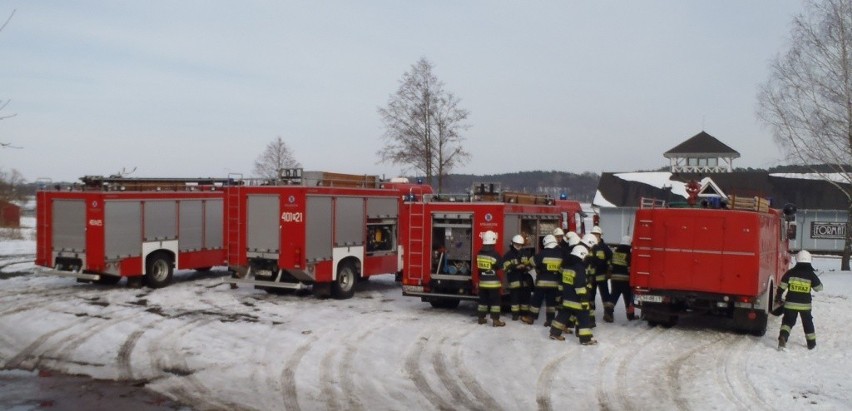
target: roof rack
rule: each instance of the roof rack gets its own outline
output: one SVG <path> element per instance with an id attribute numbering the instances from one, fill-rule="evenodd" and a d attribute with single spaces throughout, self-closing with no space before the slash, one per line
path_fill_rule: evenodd
<path id="1" fill-rule="evenodd" d="M 640 197 L 640 209 L 651 208 L 662 208 L 666 207 L 666 203 L 664 200 L 646 197 Z"/>
<path id="2" fill-rule="evenodd" d="M 114 176 L 97 176 L 92 175 L 79 178 L 83 184 L 70 187 L 68 189 L 79 189 L 85 191 L 194 191 L 198 190 L 211 191 L 219 187 L 233 183 L 232 179 L 212 178 L 137 178 Z"/>

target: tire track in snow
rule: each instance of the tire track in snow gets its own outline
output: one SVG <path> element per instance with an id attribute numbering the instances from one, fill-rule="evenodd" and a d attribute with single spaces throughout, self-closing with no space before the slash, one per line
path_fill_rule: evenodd
<path id="1" fill-rule="evenodd" d="M 615 343 L 613 348 L 606 352 L 598 368 L 599 372 L 596 385 L 596 397 L 601 410 L 629 410 L 634 408 L 635 401 L 631 401 L 628 397 L 628 389 L 631 385 L 628 376 L 628 367 L 634 361 L 636 354 L 646 347 L 648 343 L 662 335 L 666 330 L 662 327 L 647 327 L 634 333 L 630 332 L 624 337 Z M 614 367 L 609 367 L 614 360 L 618 364 Z"/>
<path id="2" fill-rule="evenodd" d="M 719 387 L 725 387 L 726 391 L 725 395 L 740 409 L 750 410 L 757 409 L 771 410 L 775 408 L 761 397 L 755 389 L 755 385 L 748 376 L 747 370 L 748 362 L 746 356 L 748 349 L 753 349 L 761 345 L 755 345 L 753 340 L 746 336 L 731 336 L 733 341 L 733 349 L 723 356 L 716 356 L 716 374 Z"/>
<path id="3" fill-rule="evenodd" d="M 683 395 L 683 380 L 681 377 L 681 371 L 685 363 L 694 357 L 696 353 L 706 350 L 727 340 L 724 335 L 717 335 L 712 338 L 684 352 L 676 357 L 665 366 L 665 373 L 667 380 L 672 384 L 660 384 L 663 386 L 668 386 L 671 398 L 675 403 L 675 408 L 682 410 L 690 409 L 689 401 Z"/>
<path id="4" fill-rule="evenodd" d="M 35 352 L 38 349 L 54 336 L 64 331 L 66 331 L 88 320 L 84 318 L 78 318 L 77 320 L 44 334 L 40 336 L 17 354 L 4 363 L 2 367 L 11 369 L 18 368 L 22 368 L 30 370 L 35 369 L 34 365 L 28 367 L 23 365 L 23 362 L 30 358 Z"/>
<path id="5" fill-rule="evenodd" d="M 421 365 L 421 358 L 429 347 L 431 338 L 437 339 L 439 331 L 435 329 L 428 329 L 417 336 L 416 341 L 407 355 L 404 362 L 406 372 L 420 393 L 430 403 L 440 410 L 453 411 L 464 407 L 471 408 L 471 403 L 451 403 L 446 400 L 444 396 L 429 385 L 428 378 Z M 460 397 L 459 392 L 449 392 L 453 398 Z"/>
<path id="6" fill-rule="evenodd" d="M 122 344 L 119 349 L 117 356 L 118 374 L 120 380 L 134 380 L 133 370 L 131 364 L 131 355 L 142 335 L 156 325 L 165 321 L 165 318 L 160 318 L 148 323 L 143 327 L 132 332 Z"/>
<path id="7" fill-rule="evenodd" d="M 58 362 L 71 362 L 75 351 L 89 339 L 108 328 L 132 318 L 137 317 L 137 313 L 114 318 L 108 317 L 109 318 L 93 317 L 102 321 L 87 328 L 62 341 L 48 349 L 38 356 L 35 366 L 41 365 L 43 360 L 52 360 Z M 101 315 L 111 315 L 117 312 L 117 310 L 107 313 Z M 95 366 L 100 364 L 91 364 Z"/>
<path id="8" fill-rule="evenodd" d="M 288 359 L 281 374 L 282 400 L 284 409 L 290 411 L 299 411 L 300 409 L 298 402 L 298 391 L 296 383 L 296 372 L 302 360 L 319 338 L 315 336 L 311 336 L 307 341 L 300 345 Z"/>
<path id="9" fill-rule="evenodd" d="M 190 369 L 183 355 L 179 350 L 178 345 L 182 337 L 197 329 L 215 321 L 214 319 L 195 318 L 165 333 L 154 339 L 153 343 L 149 346 L 148 353 L 153 371 L 157 373 L 163 372 L 181 377 L 170 379 L 171 385 L 165 388 L 167 392 L 180 401 L 202 409 L 229 409 L 240 408 L 235 404 L 228 404 L 215 401 L 211 392 L 193 375 L 195 371 Z"/>
<path id="10" fill-rule="evenodd" d="M 476 381 L 476 377 L 468 371 L 464 364 L 461 347 L 465 346 L 461 343 L 475 328 L 465 328 L 460 332 L 455 332 L 442 337 L 438 346 L 439 349 L 433 352 L 432 363 L 435 364 L 435 369 L 447 389 L 456 390 L 446 384 L 451 383 L 453 387 L 458 387 L 458 384 L 452 375 L 458 375 L 458 379 L 473 396 L 473 403 L 472 409 L 497 410 L 502 409 L 495 399 Z M 448 366 L 446 352 L 453 351 L 451 356 L 453 367 Z M 463 401 L 469 401 L 466 396 Z M 446 340 L 451 339 L 449 343 Z"/>
<path id="11" fill-rule="evenodd" d="M 550 360 L 543 368 L 536 381 L 536 403 L 539 410 L 546 411 L 552 411 L 553 407 L 551 399 L 552 393 L 552 387 L 557 368 L 570 357 L 576 355 L 580 345 L 577 345 L 573 345 L 564 353 Z M 569 340 L 566 336 L 566 342 Z"/>
<path id="12" fill-rule="evenodd" d="M 325 404 L 327 410 L 364 410 L 363 405 L 357 395 L 357 391 L 354 385 L 352 359 L 358 349 L 360 341 L 375 332 L 376 326 L 382 322 L 377 320 L 369 323 L 359 331 L 347 334 L 323 356 L 319 373 L 321 397 Z"/>

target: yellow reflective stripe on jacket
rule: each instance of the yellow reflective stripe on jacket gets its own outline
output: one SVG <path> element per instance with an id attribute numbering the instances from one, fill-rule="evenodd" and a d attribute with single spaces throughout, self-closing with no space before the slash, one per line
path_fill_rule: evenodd
<path id="1" fill-rule="evenodd" d="M 562 282 L 563 284 L 574 285 L 574 281 L 576 276 L 576 272 L 574 270 L 570 269 L 566 269 L 562 270 Z"/>
<path id="2" fill-rule="evenodd" d="M 536 281 L 536 287 L 555 288 L 557 288 L 559 285 L 557 281 L 549 280 L 543 280 L 541 279 Z"/>
<path id="3" fill-rule="evenodd" d="M 785 302 L 784 304 L 784 308 L 796 311 L 805 311 L 813 309 L 811 303 L 801 303 L 789 302 Z"/>
<path id="4" fill-rule="evenodd" d="M 542 263 L 545 267 L 547 271 L 554 272 L 558 272 L 561 268 L 562 262 L 562 258 L 546 257 L 542 259 Z"/>
<path id="5" fill-rule="evenodd" d="M 573 301 L 565 300 L 563 300 L 563 304 L 562 302 L 563 307 L 573 309 L 580 310 L 584 309 L 581 303 Z"/>
<path id="6" fill-rule="evenodd" d="M 480 281 L 479 286 L 481 288 L 491 289 L 496 288 L 500 288 L 502 284 L 499 280 L 497 281 L 491 280 L 487 280 L 485 281 Z"/>
<path id="7" fill-rule="evenodd" d="M 792 292 L 805 293 L 811 293 L 811 281 L 806 279 L 795 277 L 789 278 L 788 290 Z"/>
<path id="8" fill-rule="evenodd" d="M 611 276 L 611 280 L 614 281 L 622 281 L 626 282 L 630 280 L 629 274 L 612 274 Z"/>
<path id="9" fill-rule="evenodd" d="M 611 264 L 614 265 L 623 266 L 627 266 L 627 253 L 621 252 L 614 252 L 612 256 Z"/>
<path id="10" fill-rule="evenodd" d="M 498 260 L 494 257 L 485 255 L 477 255 L 477 268 L 484 271 L 494 270 Z"/>

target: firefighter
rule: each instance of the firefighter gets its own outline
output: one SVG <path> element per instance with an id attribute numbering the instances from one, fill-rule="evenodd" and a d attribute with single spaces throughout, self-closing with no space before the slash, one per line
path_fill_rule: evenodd
<path id="1" fill-rule="evenodd" d="M 566 251 L 566 256 L 569 255 L 574 246 L 580 243 L 580 237 L 576 232 L 570 231 L 564 236 L 564 242 L 563 247 Z"/>
<path id="2" fill-rule="evenodd" d="M 562 229 L 558 227 L 553 230 L 552 234 L 555 238 L 557 242 L 557 246 L 562 248 L 563 244 L 563 239 L 565 234 L 563 229 Z"/>
<path id="3" fill-rule="evenodd" d="M 534 290 L 530 307 L 530 314 L 520 318 L 524 323 L 533 324 L 538 317 L 542 303 L 544 303 L 546 310 L 546 316 L 545 326 L 550 326 L 556 312 L 556 298 L 559 291 L 560 276 L 563 257 L 562 252 L 557 246 L 558 244 L 554 235 L 546 235 L 543 240 L 543 244 L 544 248 L 534 257 L 532 263 L 536 270 L 537 275 Z"/>
<path id="4" fill-rule="evenodd" d="M 587 281 L 585 277 L 586 265 L 584 261 L 590 253 L 585 246 L 578 246 L 573 248 L 563 266 L 561 274 L 562 294 L 562 302 L 559 312 L 553 322 L 550 332 L 550 338 L 561 341 L 565 340 L 562 332 L 571 332 L 572 324 L 576 323 L 576 334 L 581 344 L 586 345 L 592 345 L 597 343 L 593 336 L 589 321 L 589 312 L 587 307 L 588 295 Z M 571 321 L 574 317 L 577 321 Z"/>
<path id="5" fill-rule="evenodd" d="M 530 302 L 532 285 L 531 278 L 528 273 L 530 266 L 531 257 L 523 247 L 526 242 L 525 238 L 521 235 L 515 235 L 512 239 L 512 243 L 508 250 L 502 258 L 502 269 L 508 280 L 512 318 L 513 321 L 517 321 L 521 315 L 529 315 Z"/>
<path id="6" fill-rule="evenodd" d="M 591 280 L 594 285 L 589 298 L 591 313 L 591 326 L 595 327 L 595 318 L 596 296 L 598 290 L 600 291 L 601 301 L 605 309 L 609 303 L 610 299 L 610 295 L 608 281 L 610 274 L 610 264 L 612 256 L 612 251 L 602 238 L 602 229 L 598 226 L 594 226 L 590 233 L 596 237 L 596 245 L 591 249 L 589 257 L 590 273 L 594 278 Z M 608 319 L 605 313 L 604 320 L 608 322 L 612 322 L 611 315 Z"/>
<path id="7" fill-rule="evenodd" d="M 797 317 L 801 316 L 804 331 L 808 349 L 813 349 L 816 345 L 816 337 L 812 314 L 812 303 L 811 291 L 821 291 L 823 286 L 812 266 L 812 256 L 807 250 L 800 250 L 796 257 L 796 265 L 784 274 L 776 292 L 776 298 L 779 303 L 783 303 L 784 311 L 778 342 L 779 350 L 785 347 L 792 328 L 796 323 Z M 781 296 L 786 289 L 786 297 Z"/>
<path id="8" fill-rule="evenodd" d="M 497 239 L 497 234 L 489 230 L 482 234 L 482 242 L 483 246 L 476 258 L 476 265 L 479 276 L 479 289 L 478 324 L 487 324 L 486 315 L 490 311 L 493 327 L 500 327 L 505 326 L 505 322 L 500 320 L 502 282 L 497 273 L 500 256 L 495 250 L 495 246 Z"/>
<path id="9" fill-rule="evenodd" d="M 614 307 L 617 305 L 619 297 L 623 295 L 627 318 L 629 322 L 635 319 L 632 291 L 630 287 L 630 283 L 629 270 L 631 259 L 632 250 L 631 245 L 631 237 L 628 235 L 622 237 L 621 243 L 615 249 L 612 255 L 611 266 L 611 290 L 610 299 L 605 305 L 604 321 L 609 322 L 613 322 Z"/>
<path id="10" fill-rule="evenodd" d="M 585 308 L 589 311 L 589 325 L 592 329 L 596 326 L 595 321 L 595 310 L 594 299 L 596 286 L 595 277 L 595 265 L 594 265 L 592 252 L 597 244 L 597 237 L 590 233 L 585 235 L 581 238 L 581 242 L 574 248 L 584 247 L 589 255 L 583 260 L 586 268 L 586 285 L 588 289 L 588 298 L 584 303 Z"/>

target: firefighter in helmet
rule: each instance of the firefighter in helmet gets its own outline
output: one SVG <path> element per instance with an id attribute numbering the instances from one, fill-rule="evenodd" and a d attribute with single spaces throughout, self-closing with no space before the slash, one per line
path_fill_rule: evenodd
<path id="1" fill-rule="evenodd" d="M 543 240 L 543 244 L 544 248 L 533 258 L 533 264 L 536 270 L 536 279 L 535 286 L 530 307 L 530 314 L 520 317 L 522 321 L 528 324 L 533 324 L 538 317 L 542 303 L 546 306 L 545 326 L 550 326 L 556 312 L 556 298 L 559 291 L 559 286 L 563 256 L 556 239 L 554 235 L 546 235 Z"/>
<path id="2" fill-rule="evenodd" d="M 525 238 L 520 234 L 513 237 L 509 249 L 502 258 L 502 269 L 508 280 L 512 318 L 513 321 L 519 320 L 520 315 L 529 315 L 529 310 L 531 287 L 530 278 L 528 272 L 530 268 L 531 255 L 523 248 L 526 242 Z"/>
<path id="3" fill-rule="evenodd" d="M 582 259 L 585 269 L 585 274 L 586 286 L 588 289 L 588 297 L 584 300 L 583 304 L 589 315 L 589 327 L 594 328 L 595 326 L 595 312 L 594 299 L 596 286 L 595 279 L 595 268 L 592 253 L 597 244 L 597 237 L 590 233 L 583 235 L 580 243 L 574 248 L 585 248 L 588 256 Z"/>
<path id="4" fill-rule="evenodd" d="M 556 238 L 558 248 L 563 246 L 563 239 L 565 234 L 564 230 L 558 227 L 552 231 L 552 235 Z"/>
<path id="5" fill-rule="evenodd" d="M 610 275 L 610 264 L 612 256 L 612 251 L 602 238 L 602 231 L 600 226 L 594 226 L 590 232 L 596 239 L 596 245 L 590 250 L 589 257 L 590 274 L 593 278 L 589 280 L 594 284 L 590 296 L 589 300 L 591 308 L 591 327 L 595 326 L 595 314 L 596 295 L 598 290 L 600 291 L 601 301 L 605 308 L 609 304 L 610 296 L 608 282 Z M 605 322 L 612 322 L 612 317 L 607 317 L 605 313 L 604 318 Z"/>
<path id="6" fill-rule="evenodd" d="M 804 331 L 808 349 L 813 349 L 816 345 L 816 337 L 812 314 L 812 300 L 811 291 L 821 291 L 823 286 L 812 265 L 812 256 L 807 250 L 800 250 L 796 257 L 796 265 L 785 273 L 776 291 L 776 298 L 779 302 L 783 302 L 784 311 L 778 342 L 779 350 L 785 347 L 792 328 L 796 323 L 797 317 L 801 316 Z M 786 298 L 782 295 L 786 290 Z"/>
<path id="7" fill-rule="evenodd" d="M 612 322 L 614 311 L 614 307 L 618 304 L 619 297 L 623 297 L 625 306 L 627 319 L 632 322 L 635 318 L 632 291 L 630 287 L 629 269 L 632 255 L 631 241 L 632 239 L 628 234 L 622 237 L 621 243 L 613 251 L 611 263 L 611 288 L 610 299 L 605 305 L 604 321 Z"/>
<path id="8" fill-rule="evenodd" d="M 478 323 L 483 324 L 487 323 L 486 316 L 490 311 L 493 327 L 503 327 L 506 323 L 500 320 L 502 283 L 497 273 L 499 266 L 500 256 L 495 249 L 495 245 L 497 241 L 497 234 L 490 230 L 485 232 L 481 235 L 483 246 L 476 258 L 476 265 L 479 276 L 479 288 Z"/>
<path id="9" fill-rule="evenodd" d="M 551 339 L 563 341 L 566 337 L 562 336 L 563 332 L 571 333 L 571 328 L 575 328 L 581 344 L 586 345 L 596 344 L 589 322 L 589 311 L 587 307 L 588 295 L 587 281 L 585 277 L 586 267 L 584 261 L 590 253 L 586 246 L 575 246 L 564 263 L 561 271 L 562 301 L 559 311 L 551 326 L 550 335 Z"/>

